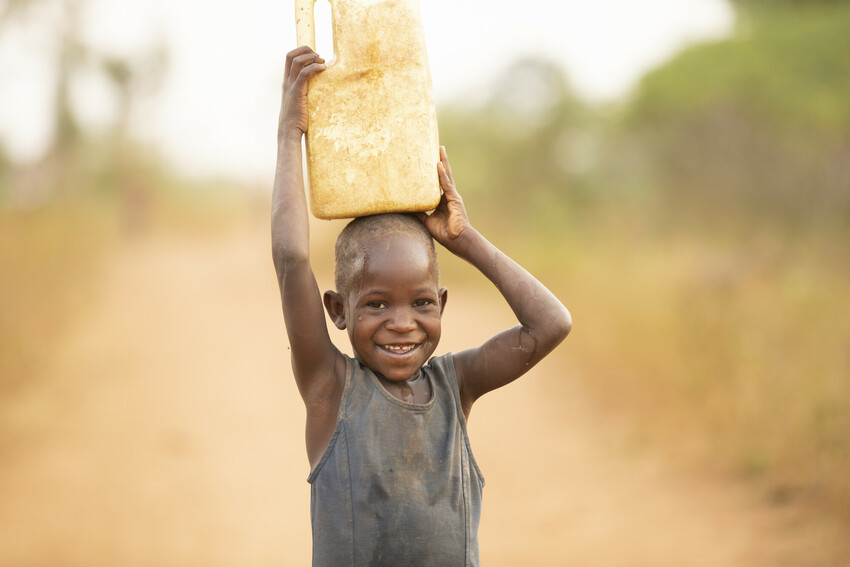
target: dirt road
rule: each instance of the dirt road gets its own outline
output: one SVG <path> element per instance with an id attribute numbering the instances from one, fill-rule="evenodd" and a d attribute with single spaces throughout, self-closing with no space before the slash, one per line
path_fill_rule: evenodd
<path id="1" fill-rule="evenodd" d="M 3 406 L 0 435 L 0 563 L 5 567 L 308 566 L 310 551 L 308 468 L 303 442 L 304 412 L 290 373 L 287 347 L 264 226 L 215 237 L 151 238 L 121 245 L 86 299 L 86 316 L 76 322 L 38 381 Z M 786 537 L 792 518 L 777 515 L 740 487 L 692 477 L 648 454 L 630 450 L 619 432 L 590 406 L 574 378 L 569 342 L 528 376 L 478 402 L 470 422 L 473 448 L 487 480 L 480 540 L 483 563 L 491 567 L 521 565 L 571 565 L 605 567 L 817 565 L 817 557 L 800 552 L 817 540 Z M 462 348 L 511 323 L 506 309 L 470 290 L 451 288 L 441 352 Z"/>

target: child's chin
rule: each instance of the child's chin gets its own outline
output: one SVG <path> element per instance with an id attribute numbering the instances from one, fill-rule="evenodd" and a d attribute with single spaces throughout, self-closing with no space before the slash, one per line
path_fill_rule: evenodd
<path id="1" fill-rule="evenodd" d="M 378 369 L 378 371 L 383 377 L 392 382 L 401 382 L 412 378 L 416 373 L 419 367 L 418 366 L 414 368 L 386 368 Z"/>

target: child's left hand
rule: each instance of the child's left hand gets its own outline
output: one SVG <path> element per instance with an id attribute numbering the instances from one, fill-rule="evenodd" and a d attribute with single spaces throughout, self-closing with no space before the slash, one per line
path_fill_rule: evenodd
<path id="1" fill-rule="evenodd" d="M 451 251 L 457 244 L 458 240 L 466 229 L 471 227 L 463 201 L 455 186 L 445 148 L 440 146 L 440 161 L 438 165 L 438 172 L 440 185 L 443 192 L 440 203 L 430 215 L 423 213 L 419 216 L 435 240 Z"/>

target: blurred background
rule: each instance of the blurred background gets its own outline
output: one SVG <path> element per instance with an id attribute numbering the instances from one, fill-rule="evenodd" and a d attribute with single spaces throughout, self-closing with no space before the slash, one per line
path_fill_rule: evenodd
<path id="1" fill-rule="evenodd" d="M 513 9 L 489 2 L 429 0 L 421 4 L 443 143 L 474 225 L 554 290 L 573 313 L 575 328 L 566 343 L 527 377 L 479 402 L 470 425 L 473 446 L 488 482 L 481 533 L 482 557 L 488 565 L 850 565 L 850 31 L 850 2 L 835 0 L 763 0 L 529 1 Z M 295 46 L 292 2 L 69 0 L 0 0 L 0 565 L 304 565 L 310 561 L 309 498 L 301 405 L 293 380 L 266 235 L 284 54 Z M 442 254 L 442 276 L 451 292 L 441 352 L 457 350 L 513 323 L 494 290 L 468 267 Z M 340 224 L 315 221 L 313 244 L 320 287 L 331 288 L 329 252 Z M 320 34 L 319 52 L 331 49 Z"/>

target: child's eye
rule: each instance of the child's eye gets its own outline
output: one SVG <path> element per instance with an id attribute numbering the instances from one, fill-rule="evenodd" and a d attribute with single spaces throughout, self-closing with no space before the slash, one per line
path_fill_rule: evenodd
<path id="1" fill-rule="evenodd" d="M 387 307 L 386 303 L 382 301 L 371 301 L 366 304 L 366 306 L 371 308 L 378 309 L 382 309 Z"/>
<path id="2" fill-rule="evenodd" d="M 426 307 L 432 305 L 433 303 L 431 300 L 427 299 L 419 299 L 414 302 L 414 307 Z"/>

